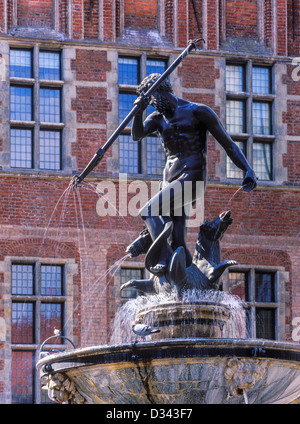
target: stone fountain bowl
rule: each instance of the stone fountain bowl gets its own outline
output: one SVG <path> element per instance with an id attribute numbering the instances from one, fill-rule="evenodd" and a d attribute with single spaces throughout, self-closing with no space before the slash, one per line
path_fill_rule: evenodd
<path id="1" fill-rule="evenodd" d="M 220 337 L 224 326 L 231 317 L 231 311 L 228 306 L 214 302 L 195 301 L 186 303 L 178 302 L 170 302 L 141 310 L 136 317 L 136 322 L 148 324 L 152 327 L 159 328 L 160 332 L 153 334 L 149 337 L 153 340 L 168 338 L 209 337 Z"/>
<path id="2" fill-rule="evenodd" d="M 241 339 L 173 338 L 170 339 L 111 346 L 98 346 L 78 349 L 60 353 L 47 355 L 38 361 L 37 368 L 51 399 L 61 403 L 118 404 L 235 404 L 241 403 L 258 404 L 284 404 L 294 402 L 300 395 L 300 345 L 265 340 Z"/>

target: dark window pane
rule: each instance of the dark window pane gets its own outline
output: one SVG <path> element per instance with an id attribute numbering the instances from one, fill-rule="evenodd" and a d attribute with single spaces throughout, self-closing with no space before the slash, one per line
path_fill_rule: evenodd
<path id="1" fill-rule="evenodd" d="M 166 69 L 166 62 L 161 60 L 156 60 L 148 59 L 146 63 L 146 71 L 147 75 L 149 75 L 153 73 L 158 73 L 163 74 L 163 73 Z"/>
<path id="2" fill-rule="evenodd" d="M 166 157 L 164 149 L 160 140 L 158 137 L 147 137 L 147 173 L 154 175 L 162 175 L 166 160 Z"/>
<path id="3" fill-rule="evenodd" d="M 19 343 L 34 343 L 34 304 L 30 302 L 12 302 L 12 343 L 16 344 Z"/>
<path id="4" fill-rule="evenodd" d="M 129 281 L 130 280 L 142 279 L 143 277 L 143 271 L 142 269 L 134 268 L 122 268 L 121 270 L 120 281 L 121 285 Z M 139 291 L 135 289 L 131 289 L 127 288 L 129 289 L 123 289 L 121 292 L 121 297 L 124 298 L 136 298 L 139 293 Z"/>
<path id="5" fill-rule="evenodd" d="M 59 265 L 41 265 L 41 295 L 59 296 L 63 295 L 63 267 Z"/>
<path id="6" fill-rule="evenodd" d="M 28 87 L 10 86 L 10 116 L 11 120 L 30 121 L 32 120 L 32 88 Z"/>
<path id="7" fill-rule="evenodd" d="M 119 58 L 118 64 L 119 66 L 118 72 L 119 84 L 136 85 L 138 85 L 139 81 L 138 70 L 138 60 L 133 58 Z"/>
<path id="8" fill-rule="evenodd" d="M 54 335 L 54 329 L 56 328 L 61 331 L 63 327 L 62 323 L 63 321 L 63 304 L 59 303 L 41 303 L 41 341 L 43 341 L 49 337 Z M 61 343 L 61 338 L 56 338 L 58 339 L 53 339 L 48 342 L 50 343 Z"/>
<path id="9" fill-rule="evenodd" d="M 34 392 L 33 388 L 34 374 L 34 356 L 33 352 L 29 351 L 12 351 L 12 388 L 11 386 L 12 394 L 12 404 L 33 404 L 33 396 Z"/>
<path id="10" fill-rule="evenodd" d="M 124 173 L 140 173 L 140 159 L 139 142 L 134 142 L 129 135 L 119 135 L 119 172 Z"/>
<path id="11" fill-rule="evenodd" d="M 243 66 L 239 65 L 226 65 L 226 90 L 229 91 L 241 92 L 244 91 L 244 71 Z"/>
<path id="12" fill-rule="evenodd" d="M 61 122 L 60 94 L 60 89 L 51 89 L 41 88 L 40 91 L 40 118 L 41 122 L 57 123 Z"/>
<path id="13" fill-rule="evenodd" d="M 12 294 L 17 295 L 34 295 L 34 265 L 18 264 L 12 264 Z"/>
<path id="14" fill-rule="evenodd" d="M 270 308 L 256 308 L 256 338 L 271 339 L 275 340 L 275 310 Z"/>
<path id="15" fill-rule="evenodd" d="M 255 300 L 258 302 L 274 302 L 275 300 L 274 276 L 274 274 L 270 273 L 259 273 L 258 271 L 255 275 Z"/>
<path id="16" fill-rule="evenodd" d="M 243 177 L 243 171 L 236 166 L 228 156 L 227 154 L 226 156 L 226 174 L 227 178 L 237 178 L 242 179 Z M 239 147 L 241 151 L 245 154 L 245 143 L 240 141 L 235 141 L 235 144 Z"/>
<path id="17" fill-rule="evenodd" d="M 226 105 L 226 127 L 229 132 L 234 133 L 244 133 L 245 131 L 245 104 L 243 101 L 235 100 L 227 100 Z"/>
<path id="18" fill-rule="evenodd" d="M 246 331 L 246 335 L 245 333 L 246 338 L 251 338 L 253 337 L 252 332 L 252 326 L 251 311 L 250 307 L 245 306 L 245 317 Z"/>
<path id="19" fill-rule="evenodd" d="M 263 135 L 270 135 L 271 133 L 271 107 L 269 103 L 257 102 L 253 102 L 252 108 L 253 122 L 253 132 L 254 134 Z"/>
<path id="20" fill-rule="evenodd" d="M 253 67 L 252 72 L 252 89 L 253 93 L 258 94 L 269 94 L 271 90 L 270 68 L 258 67 Z"/>
<path id="21" fill-rule="evenodd" d="M 55 80 L 60 80 L 60 54 L 56 52 L 40 52 L 39 55 L 39 75 L 40 79 Z"/>
<path id="22" fill-rule="evenodd" d="M 31 78 L 32 76 L 32 64 L 31 51 L 23 50 L 17 50 L 11 49 L 10 52 L 10 77 L 27 78 Z"/>
<path id="23" fill-rule="evenodd" d="M 32 168 L 32 130 L 18 129 L 11 129 L 11 167 Z"/>
<path id="24" fill-rule="evenodd" d="M 119 93 L 119 123 L 121 123 L 131 110 L 133 108 L 133 104 L 137 97 L 137 95 L 136 94 L 124 93 Z M 126 125 L 129 127 L 131 126 L 131 122 L 130 122 Z"/>
<path id="25" fill-rule="evenodd" d="M 263 143 L 253 142 L 253 168 L 257 176 L 261 180 L 272 180 L 272 145 L 269 143 Z"/>
<path id="26" fill-rule="evenodd" d="M 246 272 L 229 272 L 229 292 L 233 295 L 239 296 L 243 301 L 248 301 L 250 297 L 249 288 L 248 277 L 248 273 Z"/>
<path id="27" fill-rule="evenodd" d="M 59 170 L 61 169 L 61 133 L 58 131 L 50 131 L 40 130 L 40 169 L 44 169 Z"/>
<path id="28" fill-rule="evenodd" d="M 147 75 L 150 75 L 152 73 L 158 73 L 163 74 L 163 73 L 166 69 L 166 62 L 161 60 L 156 60 L 148 59 L 146 65 L 146 71 Z M 149 115 L 155 111 L 155 109 L 153 106 L 149 105 L 148 106 L 146 110 L 147 115 Z"/>

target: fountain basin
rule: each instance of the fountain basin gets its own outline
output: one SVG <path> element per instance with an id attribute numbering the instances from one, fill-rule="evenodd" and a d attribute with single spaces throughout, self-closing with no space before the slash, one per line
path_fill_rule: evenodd
<path id="1" fill-rule="evenodd" d="M 217 339 L 190 338 L 186 339 L 170 339 L 111 346 L 99 346 L 84 348 L 46 356 L 38 361 L 37 366 L 42 381 L 47 380 L 46 385 L 50 397 L 58 402 L 98 404 L 234 404 L 242 403 L 259 404 L 283 404 L 292 402 L 300 396 L 300 346 L 290 343 L 284 343 L 264 340 L 242 339 Z"/>
<path id="2" fill-rule="evenodd" d="M 155 333 L 150 336 L 151 340 L 170 338 L 209 337 L 220 337 L 224 326 L 231 316 L 230 308 L 223 304 L 218 304 L 215 302 L 206 302 L 199 301 L 195 302 L 184 303 L 180 302 L 170 302 L 142 310 L 137 314 L 136 319 L 137 322 L 148 324 L 152 327 L 156 327 L 160 329 L 160 333 Z"/>

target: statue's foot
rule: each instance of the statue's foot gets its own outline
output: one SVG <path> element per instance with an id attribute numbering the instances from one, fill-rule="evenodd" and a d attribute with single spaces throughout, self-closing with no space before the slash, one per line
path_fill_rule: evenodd
<path id="1" fill-rule="evenodd" d="M 168 266 L 166 262 L 162 261 L 158 263 L 155 266 L 151 267 L 150 268 L 150 272 L 155 275 L 160 275 L 164 274 L 167 270 Z"/>
<path id="2" fill-rule="evenodd" d="M 122 285 L 121 284 L 120 291 L 124 289 L 136 289 L 144 293 L 152 294 L 156 293 L 152 279 L 147 280 L 148 279 L 143 280 L 130 280 Z"/>
<path id="3" fill-rule="evenodd" d="M 147 252 L 150 247 L 152 243 L 151 235 L 147 229 L 144 229 L 140 234 L 138 238 L 127 247 L 126 252 L 130 254 L 132 258 L 139 256 L 140 254 L 144 254 L 147 253 Z"/>

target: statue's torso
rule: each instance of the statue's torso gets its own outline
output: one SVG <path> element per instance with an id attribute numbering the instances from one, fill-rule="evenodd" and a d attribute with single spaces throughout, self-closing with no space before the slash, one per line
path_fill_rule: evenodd
<path id="1" fill-rule="evenodd" d="M 207 129 L 199 120 L 197 106 L 184 101 L 182 106 L 178 107 L 172 116 L 168 117 L 161 115 L 160 123 L 158 131 L 167 157 L 164 179 L 170 182 L 179 176 L 184 171 L 198 171 L 197 179 L 205 179 L 206 169 Z"/>

